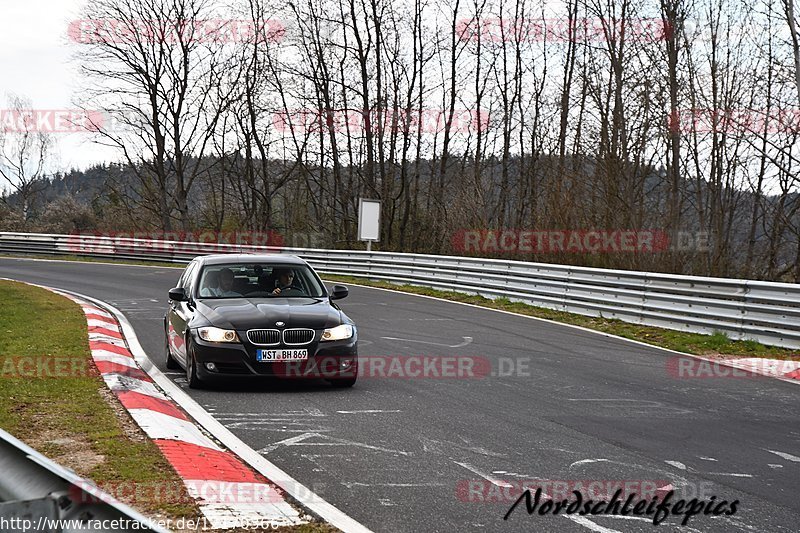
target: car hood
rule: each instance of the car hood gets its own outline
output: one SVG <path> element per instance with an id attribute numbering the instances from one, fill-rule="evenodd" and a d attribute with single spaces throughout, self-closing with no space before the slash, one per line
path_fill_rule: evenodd
<path id="1" fill-rule="evenodd" d="M 337 326 L 342 323 L 341 313 L 326 300 L 320 301 L 308 298 L 271 298 L 206 299 L 197 301 L 197 311 L 200 316 L 196 316 L 194 326 L 211 325 L 222 328 L 239 330 L 276 328 L 276 322 L 284 322 L 287 328 L 303 328 L 320 329 Z"/>

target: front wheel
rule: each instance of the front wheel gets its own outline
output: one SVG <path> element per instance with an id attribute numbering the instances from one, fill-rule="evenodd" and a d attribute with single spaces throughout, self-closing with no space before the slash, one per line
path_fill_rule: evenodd
<path id="1" fill-rule="evenodd" d="M 189 388 L 198 389 L 203 388 L 204 384 L 197 374 L 197 364 L 193 345 L 191 345 L 190 341 L 187 341 L 186 346 L 186 377 Z"/>

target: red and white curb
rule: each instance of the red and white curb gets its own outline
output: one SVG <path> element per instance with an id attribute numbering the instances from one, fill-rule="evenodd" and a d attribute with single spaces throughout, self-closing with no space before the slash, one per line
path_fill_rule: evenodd
<path id="1" fill-rule="evenodd" d="M 182 479 L 190 496 L 196 498 L 200 510 L 213 529 L 252 528 L 254 524 L 268 524 L 272 527 L 303 524 L 310 522 L 285 500 L 283 494 L 262 475 L 252 470 L 238 457 L 215 442 L 168 396 L 155 384 L 153 380 L 137 363 L 126 342 L 119 324 L 113 315 L 97 306 L 67 293 L 49 289 L 79 304 L 86 315 L 90 348 L 94 362 L 107 385 L 141 428 L 154 442 Z"/>

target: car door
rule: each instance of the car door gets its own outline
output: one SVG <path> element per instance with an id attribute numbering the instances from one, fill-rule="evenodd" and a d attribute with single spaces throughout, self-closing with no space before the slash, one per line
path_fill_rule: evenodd
<path id="1" fill-rule="evenodd" d="M 168 332 L 173 354 L 179 361 L 186 362 L 186 350 L 185 341 L 188 324 L 192 317 L 193 312 L 193 308 L 188 301 L 179 302 L 170 300 L 169 317 L 169 332 Z M 178 286 L 183 288 L 188 296 L 192 296 L 191 291 L 192 283 L 197 267 L 197 262 L 192 262 L 187 267 L 180 279 Z"/>

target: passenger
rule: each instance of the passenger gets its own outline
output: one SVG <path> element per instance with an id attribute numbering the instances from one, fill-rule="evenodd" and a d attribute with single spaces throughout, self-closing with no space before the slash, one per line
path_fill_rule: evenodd
<path id="1" fill-rule="evenodd" d="M 275 269 L 274 273 L 278 279 L 277 287 L 271 292 L 274 294 L 281 294 L 281 290 L 291 289 L 293 288 L 292 283 L 294 279 L 294 272 L 290 269 Z"/>
<path id="2" fill-rule="evenodd" d="M 204 283 L 204 287 L 200 291 L 200 297 L 215 297 L 219 296 L 219 271 L 210 271 L 205 277 Z"/>
<path id="3" fill-rule="evenodd" d="M 258 278 L 258 290 L 266 292 L 271 292 L 274 287 L 274 279 L 271 275 L 261 274 Z"/>
<path id="4" fill-rule="evenodd" d="M 218 293 L 218 297 L 235 297 L 242 295 L 238 292 L 232 290 L 234 282 L 234 272 L 228 268 L 224 268 L 219 271 L 220 279 L 219 278 L 220 286 Z"/>

